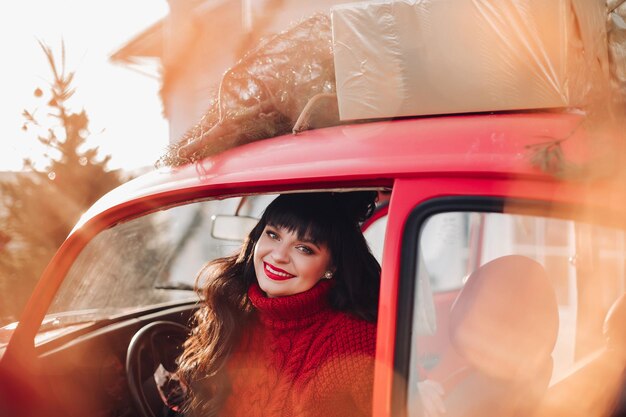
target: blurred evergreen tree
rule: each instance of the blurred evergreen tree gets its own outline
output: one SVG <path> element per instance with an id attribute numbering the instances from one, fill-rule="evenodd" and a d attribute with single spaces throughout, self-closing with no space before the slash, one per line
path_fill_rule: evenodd
<path id="1" fill-rule="evenodd" d="M 108 170 L 106 166 L 111 156 L 99 158 L 97 147 L 90 147 L 85 143 L 90 133 L 88 129 L 89 119 L 84 109 L 77 112 L 70 109 L 67 103 L 76 91 L 72 85 L 74 73 L 65 71 L 65 49 L 62 43 L 61 62 L 57 64 L 51 48 L 39 42 L 51 68 L 53 77 L 48 94 L 37 87 L 34 96 L 44 101 L 47 112 L 42 121 L 35 112 L 23 111 L 25 121 L 22 129 L 33 134 L 28 139 L 35 139 L 45 146 L 48 165 L 43 169 L 38 169 L 30 159 L 24 160 L 24 171 L 0 183 L 0 325 L 16 320 L 23 306 L 48 262 L 67 236 L 82 213 L 102 195 L 123 182 L 118 172 Z"/>

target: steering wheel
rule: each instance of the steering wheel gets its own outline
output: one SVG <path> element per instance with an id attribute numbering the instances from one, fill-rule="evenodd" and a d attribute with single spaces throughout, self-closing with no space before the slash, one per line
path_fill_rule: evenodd
<path id="1" fill-rule="evenodd" d="M 168 374 L 176 373 L 177 365 L 176 360 L 182 352 L 182 345 L 191 332 L 189 328 L 176 322 L 166 321 L 155 321 L 141 328 L 132 338 L 127 349 L 126 370 L 130 394 L 134 405 L 141 417 L 162 417 L 165 406 L 164 397 L 160 394 L 155 377 L 155 371 L 160 370 Z"/>

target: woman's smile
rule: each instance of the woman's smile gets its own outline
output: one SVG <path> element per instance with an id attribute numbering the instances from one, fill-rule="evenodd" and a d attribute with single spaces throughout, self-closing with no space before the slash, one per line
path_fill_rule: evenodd
<path id="1" fill-rule="evenodd" d="M 287 273 L 287 272 L 268 263 L 264 261 L 264 271 L 267 276 L 271 279 L 280 281 L 290 279 L 295 277 L 295 275 Z"/>

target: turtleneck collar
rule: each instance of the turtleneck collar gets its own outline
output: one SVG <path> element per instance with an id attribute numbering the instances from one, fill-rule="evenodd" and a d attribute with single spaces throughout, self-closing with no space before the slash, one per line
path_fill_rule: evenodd
<path id="1" fill-rule="evenodd" d="M 304 292 L 288 296 L 271 298 L 267 297 L 256 281 L 251 285 L 248 291 L 248 296 L 251 302 L 258 312 L 261 323 L 269 327 L 278 328 L 290 328 L 305 325 L 309 322 L 318 319 L 316 315 L 321 312 L 330 309 L 328 298 L 328 294 L 332 285 L 331 280 L 321 280 L 312 288 Z"/>

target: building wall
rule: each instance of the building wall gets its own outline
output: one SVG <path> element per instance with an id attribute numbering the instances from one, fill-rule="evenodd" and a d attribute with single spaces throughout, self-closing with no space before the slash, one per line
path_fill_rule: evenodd
<path id="1" fill-rule="evenodd" d="M 176 143 L 185 132 L 195 125 L 206 111 L 212 90 L 218 89 L 220 79 L 225 70 L 235 62 L 235 48 L 243 32 L 240 6 L 239 2 L 225 2 L 208 12 L 187 17 L 182 20 L 170 22 L 164 34 L 170 40 L 164 40 L 165 47 L 165 55 L 163 59 L 164 75 L 162 93 L 165 114 L 170 126 L 170 143 Z M 188 38 L 176 39 L 176 34 L 184 31 L 185 27 L 188 31 Z"/>

